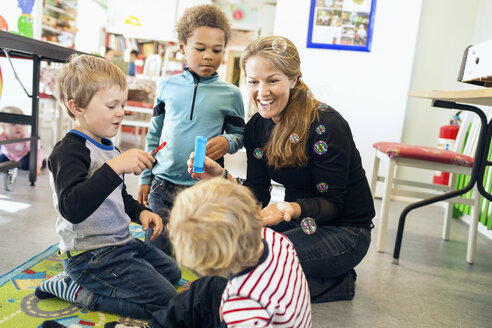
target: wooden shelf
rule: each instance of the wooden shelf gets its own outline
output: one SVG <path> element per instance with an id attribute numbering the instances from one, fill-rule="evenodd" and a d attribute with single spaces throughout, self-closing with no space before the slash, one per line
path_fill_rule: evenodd
<path id="1" fill-rule="evenodd" d="M 46 3 L 44 8 L 48 10 L 51 10 L 56 12 L 62 14 L 66 15 L 75 20 L 76 18 L 76 14 L 72 12 L 70 12 L 64 9 L 57 7 L 54 6 L 50 4 Z"/>
<path id="2" fill-rule="evenodd" d="M 472 104 L 479 105 L 492 106 L 492 88 L 484 88 L 480 89 L 465 90 L 449 91 L 409 91 L 408 94 L 409 97 L 423 98 L 430 99 L 448 101 L 460 103 Z"/>
<path id="3" fill-rule="evenodd" d="M 45 30 L 50 31 L 50 32 L 58 34 L 65 35 L 69 37 L 74 38 L 75 36 L 75 32 L 61 30 L 56 28 L 52 27 L 51 26 L 42 24 L 42 28 Z"/>
<path id="4" fill-rule="evenodd" d="M 74 44 L 76 31 L 77 0 L 67 0 L 58 2 L 54 0 L 45 0 L 43 4 L 41 32 L 41 39 L 52 43 L 56 43 L 70 48 L 74 48 Z"/>

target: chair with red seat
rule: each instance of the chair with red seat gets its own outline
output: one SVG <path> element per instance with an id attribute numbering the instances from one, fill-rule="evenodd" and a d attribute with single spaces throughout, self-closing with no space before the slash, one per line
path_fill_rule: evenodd
<path id="1" fill-rule="evenodd" d="M 384 184 L 379 221 L 376 250 L 384 253 L 385 247 L 390 203 L 391 197 L 395 195 L 423 199 L 454 190 L 457 174 L 470 175 L 474 161 L 474 155 L 481 121 L 472 114 L 466 114 L 461 125 L 453 151 L 430 147 L 416 146 L 401 143 L 387 142 L 377 142 L 373 145 L 375 153 L 374 162 L 370 186 L 374 196 L 377 182 L 381 180 Z M 467 262 L 472 263 L 473 261 L 476 242 L 480 198 L 476 186 L 473 190 L 471 199 L 458 197 L 448 199 L 446 206 L 442 239 L 449 239 L 453 202 L 472 206 L 471 217 L 468 240 Z M 435 171 L 451 172 L 450 182 L 448 186 L 394 178 L 397 166 L 402 166 Z M 386 166 L 383 175 L 379 175 L 380 161 L 386 162 Z M 399 187 L 401 186 L 411 187 L 411 189 Z M 455 150 L 463 150 L 461 153 Z"/>

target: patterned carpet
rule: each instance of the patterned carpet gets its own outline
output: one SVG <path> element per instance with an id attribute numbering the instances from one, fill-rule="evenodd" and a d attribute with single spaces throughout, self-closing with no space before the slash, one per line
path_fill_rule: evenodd
<path id="1" fill-rule="evenodd" d="M 4 275 L 0 276 L 0 328 L 20 328 L 41 327 L 42 322 L 46 320 L 54 320 L 68 327 L 104 327 L 105 322 L 116 321 L 123 323 L 143 323 L 142 321 L 102 312 L 93 312 L 77 307 L 70 303 L 56 298 L 41 300 L 34 296 L 34 291 L 44 280 L 56 275 L 63 270 L 62 262 L 57 255 L 58 245 L 56 244 Z M 177 287 L 178 292 L 186 289 L 192 281 L 198 278 L 191 272 L 183 268 L 182 278 Z M 130 228 L 132 233 L 135 238 L 143 239 L 144 235 L 140 225 L 132 224 Z"/>

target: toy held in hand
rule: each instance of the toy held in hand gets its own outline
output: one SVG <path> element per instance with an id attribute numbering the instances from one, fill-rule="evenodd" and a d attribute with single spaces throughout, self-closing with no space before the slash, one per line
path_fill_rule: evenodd
<path id="1" fill-rule="evenodd" d="M 159 145 L 159 147 L 153 150 L 150 155 L 154 157 L 155 160 L 155 157 L 158 151 L 165 147 L 167 143 L 165 140 L 164 142 Z M 157 164 L 157 159 L 155 162 L 154 160 L 153 167 Z"/>
<path id="2" fill-rule="evenodd" d="M 206 150 L 207 138 L 202 136 L 197 136 L 195 142 L 195 155 L 193 165 L 193 172 L 198 173 L 204 173 L 204 166 L 205 156 Z"/>

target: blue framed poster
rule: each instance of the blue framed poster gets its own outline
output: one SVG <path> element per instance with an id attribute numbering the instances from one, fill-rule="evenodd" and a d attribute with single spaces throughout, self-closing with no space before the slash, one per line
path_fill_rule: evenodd
<path id="1" fill-rule="evenodd" d="M 363 51 L 370 52 L 371 46 L 376 5 L 376 0 L 311 0 L 307 45 L 308 48 L 320 48 L 342 50 Z"/>

